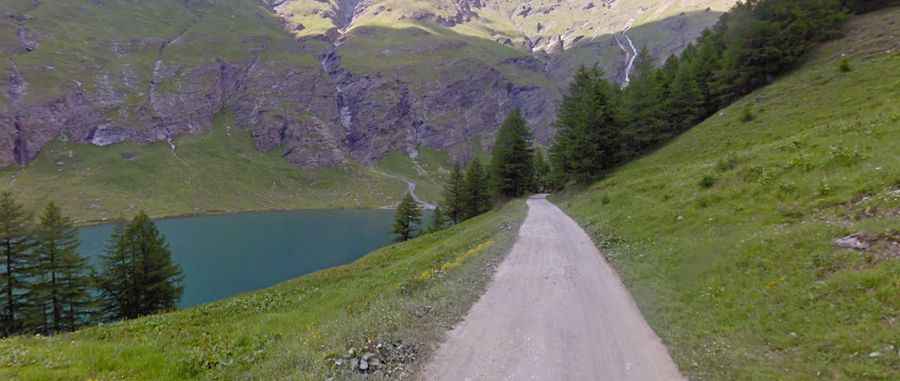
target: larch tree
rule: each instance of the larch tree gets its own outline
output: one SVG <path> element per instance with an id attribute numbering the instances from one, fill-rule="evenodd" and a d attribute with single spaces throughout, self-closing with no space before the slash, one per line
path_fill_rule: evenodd
<path id="1" fill-rule="evenodd" d="M 537 192 L 547 192 L 551 187 L 551 170 L 550 166 L 545 159 L 541 149 L 536 149 L 534 153 L 533 162 L 534 173 L 533 190 Z"/>
<path id="2" fill-rule="evenodd" d="M 398 206 L 395 216 L 395 221 L 393 227 L 393 231 L 396 236 L 396 241 L 401 242 L 406 241 L 414 237 L 421 221 L 421 210 L 419 206 L 413 198 L 411 193 L 407 193 Z"/>
<path id="3" fill-rule="evenodd" d="M 130 223 L 123 227 L 118 227 L 108 242 L 106 252 L 102 259 L 103 267 L 98 277 L 98 283 L 102 294 L 101 306 L 108 319 L 129 319 L 176 308 L 183 292 L 183 276 L 181 268 L 172 259 L 172 254 L 165 239 L 153 222 L 144 212 L 140 212 Z"/>
<path id="4" fill-rule="evenodd" d="M 558 112 L 556 126 L 557 131 L 554 144 L 551 149 L 551 158 L 558 169 L 574 180 L 585 183 L 597 177 L 614 166 L 621 158 L 621 145 L 619 134 L 623 123 L 618 100 L 619 94 L 614 86 L 608 83 L 602 70 L 596 67 L 590 69 L 582 67 L 576 74 L 567 94 L 563 99 Z"/>
<path id="5" fill-rule="evenodd" d="M 33 280 L 29 285 L 26 295 L 29 313 L 29 324 L 32 330 L 48 335 L 74 329 L 80 325 L 81 318 L 87 314 L 85 310 L 90 304 L 90 279 L 86 260 L 79 255 L 78 250 L 79 244 L 78 233 L 71 219 L 63 215 L 59 207 L 51 202 L 42 213 L 35 235 L 35 246 L 28 270 Z"/>
<path id="6" fill-rule="evenodd" d="M 1 192 L 0 197 L 0 271 L 0 314 L 0 336 L 8 336 L 20 332 L 23 327 L 24 305 L 23 289 L 27 286 L 27 279 L 26 266 L 32 241 L 31 236 L 31 216 L 27 213 L 22 205 L 16 202 L 11 192 Z"/>
<path id="7" fill-rule="evenodd" d="M 446 228 L 449 224 L 448 218 L 441 207 L 437 206 L 434 210 L 432 216 L 431 224 L 428 229 L 429 232 L 434 232 L 442 230 Z"/>
<path id="8" fill-rule="evenodd" d="M 461 222 L 464 218 L 464 181 L 464 176 L 460 164 L 455 164 L 447 181 L 444 187 L 444 205 L 446 209 L 446 215 L 450 222 L 454 224 Z"/>
<path id="9" fill-rule="evenodd" d="M 490 209 L 491 205 L 489 178 L 478 158 L 474 158 L 470 163 L 465 174 L 463 193 L 464 219 L 472 218 L 485 212 Z"/>
<path id="10" fill-rule="evenodd" d="M 509 113 L 499 129 L 493 150 L 490 166 L 491 176 L 493 183 L 493 188 L 497 196 L 504 198 L 511 198 L 523 196 L 531 190 L 534 174 L 533 161 L 532 134 L 518 108 Z"/>

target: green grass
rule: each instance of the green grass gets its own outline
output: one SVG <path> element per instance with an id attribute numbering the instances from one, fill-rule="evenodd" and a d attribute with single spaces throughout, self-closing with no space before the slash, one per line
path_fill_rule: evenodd
<path id="1" fill-rule="evenodd" d="M 561 205 L 587 229 L 617 267 L 651 325 L 663 339 L 683 372 L 696 380 L 900 380 L 900 258 L 890 250 L 888 236 L 900 230 L 900 48 L 895 37 L 900 30 L 900 9 L 894 8 L 851 20 L 846 38 L 821 47 L 803 67 L 715 115 L 651 155 L 623 167 L 583 191 L 559 197 Z M 858 231 L 881 240 L 867 253 L 836 248 L 831 241 Z M 844 53 L 854 69 L 849 73 L 836 69 Z M 754 120 L 741 122 L 741 110 L 752 104 Z"/>
<path id="2" fill-rule="evenodd" d="M 453 30 L 425 22 L 415 22 L 378 19 L 355 28 L 350 33 L 351 37 L 338 49 L 344 67 L 355 73 L 390 73 L 410 84 L 413 91 L 422 92 L 442 83 L 451 83 L 469 78 L 473 72 L 484 71 L 485 67 L 498 70 L 511 82 L 518 85 L 534 85 L 555 90 L 556 85 L 541 73 L 534 72 L 511 65 L 501 64 L 506 59 L 529 57 L 526 52 L 499 44 L 490 39 L 460 34 Z"/>
<path id="3" fill-rule="evenodd" d="M 332 169 L 299 169 L 281 158 L 279 149 L 265 154 L 256 150 L 249 131 L 236 128 L 229 114 L 223 113 L 216 118 L 213 129 L 208 133 L 176 139 L 174 153 L 166 142 L 144 145 L 130 143 L 100 147 L 56 141 L 43 150 L 36 161 L 23 168 L 13 168 L 0 171 L 0 189 L 10 189 L 31 210 L 38 210 L 50 201 L 56 201 L 68 215 L 76 216 L 80 223 L 101 221 L 131 215 L 142 209 L 155 217 L 191 214 L 235 212 L 239 211 L 317 208 L 374 208 L 396 204 L 405 192 L 406 186 L 403 182 L 379 174 L 366 167 L 354 164 Z"/>
<path id="4" fill-rule="evenodd" d="M 525 214 L 525 203 L 516 200 L 502 208 L 446 230 L 378 250 L 351 264 L 323 271 L 282 283 L 271 288 L 176 312 L 82 330 L 76 333 L 50 337 L 22 337 L 0 340 L 0 379 L 23 380 L 73 380 L 96 379 L 165 380 L 202 379 L 284 379 L 321 380 L 331 376 L 350 377 L 349 371 L 334 366 L 334 360 L 352 348 L 359 350 L 380 343 L 402 342 L 413 345 L 420 360 L 434 349 L 446 327 L 460 319 L 479 296 L 489 276 L 485 268 L 496 264 L 508 250 Z M 419 363 L 388 363 L 414 372 Z"/>
<path id="5" fill-rule="evenodd" d="M 181 82 L 192 73 L 187 68 L 216 63 L 217 58 L 233 63 L 248 62 L 258 55 L 262 63 L 274 66 L 318 67 L 318 61 L 312 53 L 300 51 L 292 35 L 284 31 L 278 18 L 267 11 L 258 2 L 241 0 L 222 0 L 215 2 L 187 2 L 175 0 L 162 0 L 139 2 L 120 0 L 105 1 L 101 4 L 86 0 L 69 0 L 54 2 L 41 2 L 35 7 L 31 1 L 18 0 L 12 4 L 0 4 L 0 12 L 19 13 L 26 12 L 30 19 L 23 24 L 39 38 L 40 46 L 32 52 L 10 55 L 29 84 L 24 101 L 29 104 L 40 104 L 59 97 L 72 90 L 74 78 L 81 83 L 86 92 L 93 93 L 101 86 L 122 93 L 133 99 L 123 112 L 134 113 L 133 109 L 146 102 L 147 90 L 156 60 L 161 57 L 168 68 L 176 68 L 177 73 L 167 80 Z M 0 42 L 0 50 L 6 45 L 14 48 L 18 43 L 10 37 L 5 36 L 6 42 Z M 0 23 L 0 31 L 12 28 L 8 20 Z M 172 41 L 160 55 L 160 47 L 163 41 Z"/>
<path id="6" fill-rule="evenodd" d="M 440 203 L 443 199 L 443 185 L 452 168 L 451 160 L 448 153 L 427 148 L 419 147 L 417 159 L 413 160 L 406 154 L 399 152 L 393 152 L 388 154 L 376 164 L 375 168 L 390 174 L 397 175 L 410 180 L 416 182 L 416 194 L 421 198 L 431 203 Z"/>

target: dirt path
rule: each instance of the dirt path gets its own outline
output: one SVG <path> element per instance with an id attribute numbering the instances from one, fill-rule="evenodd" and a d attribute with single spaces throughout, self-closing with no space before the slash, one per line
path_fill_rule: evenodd
<path id="1" fill-rule="evenodd" d="M 584 231 L 558 208 L 539 195 L 528 200 L 529 212 L 511 252 L 499 267 L 487 291 L 469 312 L 465 320 L 452 330 L 421 375 L 422 380 L 597 380 L 623 381 L 634 380 L 683 380 L 662 343 L 645 321 L 630 295 Z"/>
<path id="2" fill-rule="evenodd" d="M 376 169 L 370 169 L 375 173 L 387 177 L 399 180 L 405 182 L 407 185 L 408 191 L 414 200 L 423 208 L 427 210 L 434 210 L 437 206 L 426 201 L 418 196 L 415 192 L 417 186 L 415 182 L 404 177 L 387 173 Z"/>

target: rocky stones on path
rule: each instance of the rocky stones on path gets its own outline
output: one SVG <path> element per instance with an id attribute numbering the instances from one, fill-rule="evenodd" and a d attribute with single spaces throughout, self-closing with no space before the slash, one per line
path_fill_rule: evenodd
<path id="1" fill-rule="evenodd" d="M 860 233 L 856 233 L 840 238 L 834 240 L 834 245 L 841 248 L 860 250 L 865 250 L 869 248 L 870 244 L 864 239 Z"/>
<path id="2" fill-rule="evenodd" d="M 334 360 L 334 366 L 338 369 L 343 369 L 362 374 L 382 373 L 390 377 L 408 374 L 407 365 L 415 361 L 417 357 L 415 346 L 405 344 L 400 341 L 395 342 L 370 342 L 361 351 L 354 348 L 349 349 L 346 355 Z"/>

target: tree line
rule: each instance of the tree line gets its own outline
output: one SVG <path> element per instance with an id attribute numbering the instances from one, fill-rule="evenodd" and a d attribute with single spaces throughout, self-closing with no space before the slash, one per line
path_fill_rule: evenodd
<path id="1" fill-rule="evenodd" d="M 570 182 L 587 183 L 620 165 L 662 145 L 752 91 L 767 84 L 802 61 L 815 45 L 837 36 L 848 14 L 874 10 L 898 2 L 894 0 L 749 0 L 738 3 L 711 28 L 704 31 L 697 41 L 688 45 L 679 56 L 672 56 L 659 66 L 645 47 L 638 54 L 628 87 L 621 88 L 608 81 L 605 73 L 597 67 L 582 67 L 575 74 L 557 112 L 555 139 L 549 149 L 549 158 L 545 161 L 542 150 L 534 146 L 529 128 L 518 110 L 511 111 L 499 129 L 489 164 L 485 167 L 476 156 L 465 168 L 456 164 L 445 185 L 443 202 L 434 212 L 431 225 L 424 232 L 442 229 L 490 210 L 496 203 L 531 192 L 559 189 Z M 399 205 L 394 228 L 400 242 L 414 237 L 421 222 L 421 210 L 408 194 Z M 741 120 L 753 120 L 752 109 L 745 109 Z"/>
<path id="2" fill-rule="evenodd" d="M 104 253 L 100 258 L 100 272 L 96 271 L 78 251 L 80 245 L 77 230 L 71 218 L 64 215 L 59 207 L 51 202 L 44 208 L 35 225 L 33 217 L 8 191 L 0 194 L 0 296 L 0 337 L 26 333 L 48 335 L 69 331 L 98 322 L 133 318 L 175 308 L 182 294 L 182 270 L 171 260 L 171 253 L 164 238 L 147 215 L 141 211 L 131 222 L 118 224 L 108 241 Z"/>
<path id="3" fill-rule="evenodd" d="M 620 88 L 607 81 L 605 74 L 598 67 L 580 69 L 576 74 L 560 106 L 555 125 L 557 132 L 550 150 L 553 183 L 556 188 L 570 181 L 585 183 L 597 178 L 611 169 L 665 143 L 750 92 L 773 81 L 779 75 L 797 66 L 816 44 L 835 37 L 850 11 L 870 10 L 889 1 L 836 0 L 749 0 L 737 4 L 695 42 L 687 46 L 680 56 L 671 56 L 658 68 L 647 48 L 642 49 L 635 60 L 634 72 L 627 87 Z M 743 120 L 753 119 L 752 109 L 746 109 Z"/>
<path id="4" fill-rule="evenodd" d="M 427 233 L 441 230 L 477 216 L 490 210 L 498 203 L 533 192 L 540 192 L 547 188 L 550 169 L 540 149 L 534 146 L 532 133 L 520 111 L 514 108 L 507 116 L 499 128 L 489 163 L 484 165 L 479 157 L 474 157 L 464 168 L 459 162 L 455 163 L 444 186 L 442 202 L 434 209 L 431 224 L 423 231 Z M 415 236 L 417 226 L 421 224 L 421 210 L 409 193 L 403 199 L 397 209 L 394 230 L 398 241 L 405 241 Z"/>

